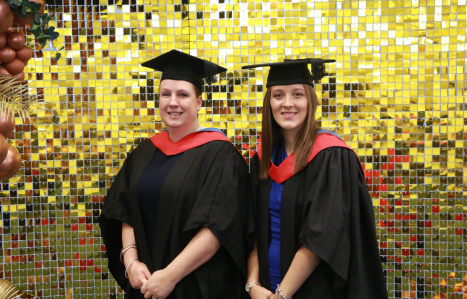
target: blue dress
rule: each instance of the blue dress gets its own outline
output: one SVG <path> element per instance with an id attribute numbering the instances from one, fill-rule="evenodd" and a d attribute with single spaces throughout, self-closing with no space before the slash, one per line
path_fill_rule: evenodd
<path id="1" fill-rule="evenodd" d="M 281 200 L 283 188 L 283 182 L 282 184 L 272 181 L 269 199 L 269 250 L 268 254 L 270 282 L 271 284 L 270 289 L 275 294 L 276 286 L 281 283 L 280 254 L 280 241 L 281 235 L 280 233 L 281 227 L 280 223 L 281 219 Z M 278 166 L 288 157 L 282 142 L 274 148 L 271 155 L 274 165 Z"/>

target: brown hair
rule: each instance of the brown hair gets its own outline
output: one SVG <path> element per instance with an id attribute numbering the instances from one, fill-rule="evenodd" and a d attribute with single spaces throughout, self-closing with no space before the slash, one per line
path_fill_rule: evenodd
<path id="1" fill-rule="evenodd" d="M 307 115 L 302 126 L 296 136 L 294 142 L 294 155 L 295 159 L 294 166 L 294 173 L 296 173 L 307 165 L 308 158 L 313 148 L 317 132 L 320 128 L 315 119 L 315 115 L 318 104 L 317 96 L 314 90 L 310 85 L 304 84 L 305 93 L 309 101 Z M 272 150 L 274 145 L 278 144 L 283 139 L 282 130 L 275 120 L 272 114 L 270 102 L 272 92 L 270 87 L 265 93 L 262 116 L 262 156 L 259 169 L 259 176 L 260 180 L 267 180 L 269 176 L 269 170 Z"/>
<path id="2" fill-rule="evenodd" d="M 193 84 L 192 83 L 195 93 L 195 94 L 197 98 L 202 95 L 201 91 Z"/>
<path id="3" fill-rule="evenodd" d="M 197 98 L 202 95 L 202 93 L 195 85 L 190 82 L 189 82 L 192 86 L 195 92 L 196 98 Z M 160 84 L 162 81 L 159 84 L 159 91 L 160 89 Z"/>

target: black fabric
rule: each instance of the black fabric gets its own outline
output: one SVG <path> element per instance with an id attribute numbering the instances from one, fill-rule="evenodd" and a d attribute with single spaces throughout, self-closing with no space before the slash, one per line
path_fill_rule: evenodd
<path id="1" fill-rule="evenodd" d="M 322 151 L 302 170 L 284 182 L 281 215 L 281 270 L 283 278 L 287 272 L 298 248 L 303 245 L 320 257 L 322 261 L 293 297 L 299 299 L 387 299 L 388 296 L 377 243 L 373 208 L 358 158 L 352 150 L 339 147 L 332 147 Z M 269 283 L 267 251 L 268 221 L 268 202 L 271 179 L 264 181 L 258 181 L 259 158 L 256 154 L 252 160 L 251 169 L 254 214 L 256 220 L 258 239 L 258 255 L 260 267 L 260 282 L 265 285 Z"/>
<path id="2" fill-rule="evenodd" d="M 160 194 L 165 181 L 168 175 L 181 156 L 181 155 L 166 156 L 162 151 L 157 151 L 139 179 L 137 192 L 146 238 L 147 244 L 149 247 L 149 251 L 152 252 L 154 244 L 157 214 Z"/>
<path id="3" fill-rule="evenodd" d="M 243 66 L 242 69 L 255 68 L 269 66 L 270 70 L 268 75 L 266 87 L 269 88 L 272 86 L 298 84 L 307 84 L 314 87 L 314 82 L 322 79 L 326 75 L 325 70 L 325 63 L 335 62 L 335 60 L 325 60 L 318 58 L 311 58 L 307 59 L 297 59 L 295 60 L 287 59 L 283 62 L 271 63 L 255 65 Z M 312 74 L 308 68 L 308 64 L 311 64 L 312 68 Z"/>
<path id="4" fill-rule="evenodd" d="M 122 247 L 121 226 L 123 221 L 134 227 L 139 259 L 148 266 L 151 273 L 164 268 L 175 258 L 202 227 L 208 227 L 216 236 L 223 245 L 210 260 L 179 282 L 170 298 L 216 299 L 221 298 L 247 298 L 244 286 L 246 279 L 246 259 L 252 249 L 254 229 L 249 202 L 249 189 L 248 168 L 243 158 L 230 143 L 223 141 L 213 141 L 198 147 L 185 151 L 168 175 L 162 188 L 160 195 L 156 224 L 154 250 L 150 252 L 147 245 L 137 194 L 138 181 L 157 150 L 150 140 L 145 140 L 129 155 L 111 187 L 105 200 L 100 219 L 101 231 L 107 250 L 110 271 L 122 288 L 127 291 L 126 298 L 143 298 L 139 290 L 134 290 L 124 277 L 123 265 L 119 260 L 118 256 Z"/>
<path id="5" fill-rule="evenodd" d="M 202 92 L 202 79 L 204 78 L 211 77 L 215 75 L 226 71 L 227 69 L 213 63 L 176 50 L 172 50 L 143 63 L 142 66 L 163 72 L 162 73 L 161 81 L 168 79 L 188 81 L 193 84 Z"/>

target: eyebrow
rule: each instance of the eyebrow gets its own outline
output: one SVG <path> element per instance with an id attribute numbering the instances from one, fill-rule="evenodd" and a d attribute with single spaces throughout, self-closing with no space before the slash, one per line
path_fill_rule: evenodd
<path id="1" fill-rule="evenodd" d="M 173 91 L 176 92 L 184 92 L 189 94 L 190 92 L 184 89 L 180 89 L 178 90 Z M 160 93 L 165 92 L 172 92 L 172 90 L 170 89 L 162 89 L 160 92 Z"/>
<path id="2" fill-rule="evenodd" d="M 296 88 L 291 91 L 300 91 L 304 92 L 305 90 L 304 89 Z M 276 89 L 271 92 L 283 92 L 283 90 L 281 89 Z"/>

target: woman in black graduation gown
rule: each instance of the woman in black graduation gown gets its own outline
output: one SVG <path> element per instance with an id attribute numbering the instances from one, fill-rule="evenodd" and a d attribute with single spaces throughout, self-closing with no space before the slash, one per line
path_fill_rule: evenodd
<path id="1" fill-rule="evenodd" d="M 304 59 L 264 65 L 243 67 L 252 68 L 271 65 L 263 107 L 262 146 L 252 160 L 250 167 L 252 183 L 254 214 L 256 219 L 257 237 L 255 248 L 249 257 L 247 288 L 252 299 L 283 299 L 288 298 L 303 299 L 387 299 L 388 296 L 377 244 L 372 202 L 366 187 L 363 172 L 357 156 L 333 131 L 319 129 L 315 116 L 318 103 L 312 83 L 324 76 L 324 63 L 331 62 L 320 59 Z M 312 63 L 312 75 L 307 67 Z"/>
<path id="2" fill-rule="evenodd" d="M 249 247 L 247 237 L 253 232 L 253 225 L 248 223 L 248 210 L 249 183 L 248 168 L 244 159 L 220 130 L 201 128 L 196 117 L 202 103 L 202 79 L 227 70 L 207 61 L 173 50 L 142 65 L 163 72 L 160 87 L 159 113 L 168 130 L 142 142 L 127 158 L 109 190 L 104 203 L 100 219 L 101 232 L 106 246 L 110 271 L 126 294 L 126 298 L 187 298 L 200 299 L 229 298 L 236 299 L 245 297 L 243 286 L 246 279 L 246 263 Z"/>

